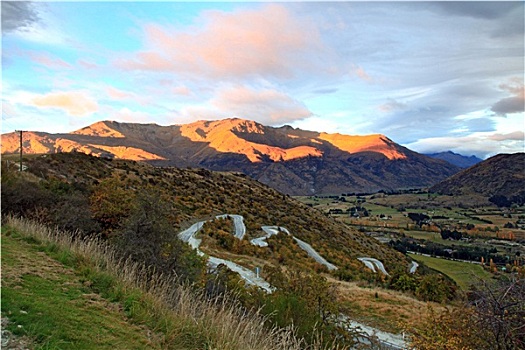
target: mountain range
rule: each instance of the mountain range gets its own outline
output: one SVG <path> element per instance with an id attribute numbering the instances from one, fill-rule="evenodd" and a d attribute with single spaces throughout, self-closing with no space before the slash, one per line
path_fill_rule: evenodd
<path id="1" fill-rule="evenodd" d="M 75 151 L 103 157 L 147 161 L 157 166 L 198 167 L 220 171 L 239 171 L 286 194 L 294 195 L 335 194 L 347 192 L 368 192 L 430 186 L 458 172 L 460 168 L 445 161 L 420 154 L 398 144 L 381 134 L 357 136 L 307 131 L 288 126 L 270 127 L 248 120 L 234 118 L 215 121 L 200 121 L 183 125 L 161 126 L 154 124 L 121 123 L 113 121 L 101 121 L 71 133 L 55 134 L 40 132 L 23 132 L 23 152 L 27 154 L 68 152 Z M 19 133 L 2 134 L 2 153 L 13 153 L 19 150 Z"/>
<path id="2" fill-rule="evenodd" d="M 476 164 L 483 160 L 473 155 L 471 156 L 465 156 L 455 153 L 451 151 L 441 152 L 438 153 L 424 154 L 432 158 L 441 159 L 446 161 L 461 168 L 467 168 Z"/>

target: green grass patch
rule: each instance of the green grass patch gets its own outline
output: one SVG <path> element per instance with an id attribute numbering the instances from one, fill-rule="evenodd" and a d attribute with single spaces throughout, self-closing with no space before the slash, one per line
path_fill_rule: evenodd
<path id="1" fill-rule="evenodd" d="M 405 230 L 404 233 L 407 236 L 417 239 L 427 240 L 432 242 L 441 244 L 447 246 L 472 246 L 472 243 L 466 242 L 459 240 L 443 240 L 440 233 L 423 231 Z"/>
<path id="2" fill-rule="evenodd" d="M 9 329 L 15 334 L 27 336 L 34 341 L 36 349 L 149 349 L 160 348 L 150 340 L 144 328 L 130 323 L 120 306 L 105 299 L 81 282 L 78 276 L 71 270 L 41 252 L 42 247 L 25 241 L 5 233 L 2 238 L 2 314 L 10 319 Z"/>
<path id="3" fill-rule="evenodd" d="M 490 281 L 494 275 L 484 270 L 479 264 L 477 264 L 430 257 L 414 254 L 407 254 L 413 259 L 426 265 L 431 268 L 441 272 L 454 280 L 462 290 L 467 290 L 470 285 L 477 283 L 481 280 Z"/>

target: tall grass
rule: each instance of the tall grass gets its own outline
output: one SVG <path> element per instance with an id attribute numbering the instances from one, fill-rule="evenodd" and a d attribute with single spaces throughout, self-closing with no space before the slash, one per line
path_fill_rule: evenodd
<path id="1" fill-rule="evenodd" d="M 122 302 L 130 318 L 151 328 L 154 332 L 162 334 L 164 347 L 168 349 L 237 349 L 241 350 L 258 349 L 262 350 L 297 349 L 321 349 L 321 340 L 313 345 L 308 345 L 296 336 L 293 329 L 269 328 L 265 325 L 266 318 L 255 312 L 248 312 L 239 306 L 229 298 L 209 299 L 180 282 L 176 277 L 162 275 L 143 265 L 120 259 L 115 251 L 105 242 L 95 239 L 74 239 L 75 235 L 45 226 L 26 219 L 6 216 L 3 223 L 17 230 L 21 235 L 53 246 L 57 246 L 65 260 L 72 259 L 86 269 L 93 269 L 98 275 L 98 283 L 103 284 L 104 276 L 108 276 L 109 283 L 117 284 L 118 288 L 113 287 L 113 298 Z"/>

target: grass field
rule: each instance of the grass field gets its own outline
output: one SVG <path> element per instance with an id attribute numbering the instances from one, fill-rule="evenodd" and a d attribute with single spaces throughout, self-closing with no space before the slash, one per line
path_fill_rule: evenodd
<path id="1" fill-rule="evenodd" d="M 442 239 L 441 234 L 436 232 L 419 231 L 411 230 L 404 230 L 404 235 L 417 239 L 427 240 L 433 242 L 441 244 L 448 246 L 472 246 L 471 243 L 458 240 L 446 240 Z"/>
<path id="2" fill-rule="evenodd" d="M 483 280 L 488 281 L 492 279 L 492 274 L 486 271 L 478 264 L 469 263 L 444 259 L 430 257 L 414 254 L 408 254 L 411 258 L 445 274 L 455 281 L 462 290 L 467 290 L 471 284 L 479 283 L 480 279 Z"/>
<path id="3" fill-rule="evenodd" d="M 102 297 L 81 281 L 74 271 L 48 256 L 41 250 L 42 246 L 33 241 L 28 242 L 11 231 L 2 230 L 2 316 L 7 316 L 11 322 L 9 330 L 20 336 L 24 335 L 34 342 L 35 348 L 116 349 L 152 349 L 161 348 L 160 344 L 149 338 L 147 329 L 130 323 L 122 308 Z"/>

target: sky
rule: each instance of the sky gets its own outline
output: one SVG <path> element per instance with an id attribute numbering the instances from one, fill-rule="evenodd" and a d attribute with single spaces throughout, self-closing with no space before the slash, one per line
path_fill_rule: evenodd
<path id="1" fill-rule="evenodd" d="M 70 132 L 102 120 L 170 125 L 235 117 L 249 119 L 270 126 L 288 125 L 306 130 L 353 135 L 383 134 L 396 142 L 420 153 L 448 151 L 485 158 L 500 153 L 524 152 L 525 115 L 524 110 L 524 2 L 312 2 L 304 1 L 272 3 L 268 2 L 14 2 L 2 1 L 2 133 L 23 130 L 57 133 Z"/>

